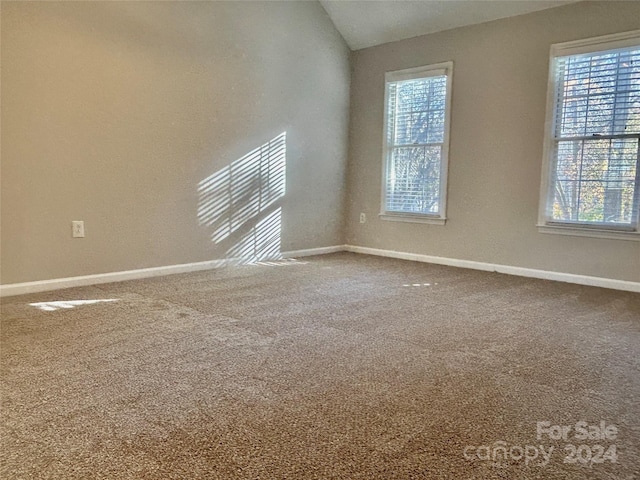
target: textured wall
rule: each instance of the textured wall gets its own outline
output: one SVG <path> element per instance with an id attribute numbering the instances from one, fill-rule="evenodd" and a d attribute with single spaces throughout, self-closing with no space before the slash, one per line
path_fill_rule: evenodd
<path id="1" fill-rule="evenodd" d="M 264 248 L 288 250 L 343 244 L 342 214 L 344 209 L 349 97 L 349 51 L 318 2 L 2 2 L 2 284 L 210 260 Z M 286 159 L 286 193 L 279 192 L 283 178 L 268 178 L 260 165 L 279 169 Z M 71 220 L 85 220 L 87 237 L 71 239 Z M 286 157 L 280 149 L 286 131 Z M 258 238 L 266 227 L 269 231 L 265 238 Z M 237 170 L 230 180 L 229 168 Z"/>
<path id="2" fill-rule="evenodd" d="M 420 37 L 358 51 L 353 56 L 351 94 L 350 155 L 348 182 L 349 199 L 347 225 L 347 242 L 355 245 L 523 267 L 636 281 L 640 281 L 640 242 L 564 236 L 538 233 L 536 228 L 542 159 L 549 51 L 551 44 L 640 28 L 640 2 L 582 2 L 577 4 Z M 454 61 L 447 222 L 446 226 L 391 222 L 378 219 L 381 192 L 384 72 L 450 60 Z M 368 223 L 358 224 L 359 212 L 367 212 Z"/>

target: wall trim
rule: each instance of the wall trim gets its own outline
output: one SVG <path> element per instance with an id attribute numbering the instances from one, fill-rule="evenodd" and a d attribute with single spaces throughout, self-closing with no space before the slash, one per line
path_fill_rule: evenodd
<path id="1" fill-rule="evenodd" d="M 428 263 L 534 278 L 640 293 L 640 282 L 626 281 L 607 278 L 557 272 L 481 262 L 365 247 L 350 245 L 337 245 L 333 246 L 298 250 L 281 253 L 283 259 L 329 254 L 344 251 Z M 221 268 L 227 266 L 240 264 L 239 259 L 220 259 L 207 261 L 123 271 L 29 282 L 0 285 L 0 297 L 19 295 L 75 287 L 138 279 Z"/>
<path id="2" fill-rule="evenodd" d="M 357 253 L 429 263 L 472 269 L 547 280 L 613 289 L 640 293 L 640 282 L 626 281 L 607 278 L 573 274 L 490 263 L 411 253 L 358 246 L 346 245 L 346 251 Z"/>
<path id="3" fill-rule="evenodd" d="M 220 268 L 233 265 L 237 265 L 243 263 L 238 259 L 221 259 L 190 263 L 139 269 L 81 276 L 61 278 L 29 282 L 0 285 L 0 297 L 5 297 L 74 287 L 95 285 L 99 284 L 154 277 L 182 273 L 186 273 Z M 281 254 L 282 259 L 328 254 L 347 250 L 345 245 L 341 245 L 307 249 L 285 252 Z"/>
<path id="4" fill-rule="evenodd" d="M 282 257 L 286 259 L 288 258 L 303 257 L 328 254 L 347 251 L 347 245 L 337 245 L 335 246 L 323 247 L 291 251 L 282 253 Z"/>

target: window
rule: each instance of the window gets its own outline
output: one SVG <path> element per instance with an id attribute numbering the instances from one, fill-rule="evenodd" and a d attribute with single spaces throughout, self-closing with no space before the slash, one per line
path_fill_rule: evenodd
<path id="1" fill-rule="evenodd" d="M 441 64 L 387 73 L 385 77 L 386 84 L 385 95 L 384 166 L 382 211 L 381 215 L 383 219 L 445 224 L 447 168 L 452 62 Z"/>
<path id="2" fill-rule="evenodd" d="M 543 232 L 560 233 L 640 240 L 638 235 L 640 194 L 640 30 L 623 34 L 576 42 L 554 45 L 551 51 L 550 81 L 545 148 L 545 162 L 539 226 Z"/>

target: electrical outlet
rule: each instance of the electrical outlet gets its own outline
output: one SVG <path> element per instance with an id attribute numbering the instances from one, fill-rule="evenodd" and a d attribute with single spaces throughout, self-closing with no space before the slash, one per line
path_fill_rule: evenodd
<path id="1" fill-rule="evenodd" d="M 365 223 L 366 221 L 366 214 L 364 213 L 360 213 L 360 220 L 359 220 L 361 224 Z"/>
<path id="2" fill-rule="evenodd" d="M 85 237 L 84 222 L 85 221 L 72 221 L 72 236 L 75 238 L 81 238 Z"/>

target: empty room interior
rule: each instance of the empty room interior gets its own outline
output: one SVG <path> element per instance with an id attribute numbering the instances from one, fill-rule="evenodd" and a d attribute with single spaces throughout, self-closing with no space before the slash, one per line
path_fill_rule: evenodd
<path id="1" fill-rule="evenodd" d="M 640 480 L 640 1 L 110 1 L 1 1 L 0 479 L 589 479 Z"/>

